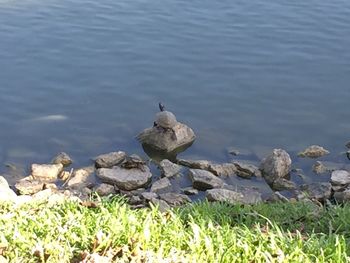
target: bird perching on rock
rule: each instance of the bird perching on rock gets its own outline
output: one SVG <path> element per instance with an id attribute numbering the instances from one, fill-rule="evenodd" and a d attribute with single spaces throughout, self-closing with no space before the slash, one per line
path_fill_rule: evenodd
<path id="1" fill-rule="evenodd" d="M 165 106 L 161 103 L 159 103 L 159 108 L 160 112 L 156 113 L 155 119 L 152 128 L 147 128 L 143 131 L 137 136 L 138 139 L 142 144 L 167 153 L 175 151 L 184 148 L 184 149 L 191 145 L 195 139 L 195 135 L 192 129 L 186 125 L 177 121 L 176 116 L 172 112 L 165 110 Z"/>

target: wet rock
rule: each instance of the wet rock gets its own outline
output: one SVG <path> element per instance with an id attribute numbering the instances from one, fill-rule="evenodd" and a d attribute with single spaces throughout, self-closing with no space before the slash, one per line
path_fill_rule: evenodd
<path id="1" fill-rule="evenodd" d="M 281 149 L 274 149 L 272 153 L 268 157 L 263 160 L 262 161 L 260 169 L 262 170 L 262 174 L 265 179 L 269 184 L 273 183 L 276 179 L 285 177 L 289 174 L 291 167 L 291 159 L 288 153 L 285 151 Z"/>
<path id="2" fill-rule="evenodd" d="M 31 195 L 43 190 L 44 187 L 44 183 L 42 182 L 37 180 L 33 180 L 33 177 L 31 176 L 27 176 L 29 177 L 23 178 L 24 179 L 18 181 L 15 185 L 15 187 L 21 195 Z"/>
<path id="3" fill-rule="evenodd" d="M 160 162 L 159 166 L 161 173 L 161 174 L 163 177 L 167 177 L 169 178 L 174 176 L 180 174 L 182 167 L 181 166 L 174 163 L 166 159 L 165 159 Z"/>
<path id="4" fill-rule="evenodd" d="M 53 181 L 57 180 L 58 176 L 62 171 L 63 169 L 63 165 L 61 164 L 32 164 L 31 167 L 31 174 L 34 179 L 42 181 Z"/>
<path id="5" fill-rule="evenodd" d="M 92 184 L 93 179 L 92 178 L 92 174 L 91 170 L 83 168 L 75 170 L 74 170 L 71 177 L 67 183 L 67 185 L 69 188 L 80 189 L 87 187 Z"/>
<path id="6" fill-rule="evenodd" d="M 237 170 L 237 175 L 243 178 L 250 178 L 254 176 L 257 177 L 262 177 L 261 172 L 258 167 L 254 166 L 256 165 L 242 163 L 242 162 L 235 161 L 233 164 L 234 164 Z"/>
<path id="7" fill-rule="evenodd" d="M 205 190 L 215 188 L 219 188 L 223 186 L 224 182 L 219 178 L 210 172 L 208 171 L 197 169 L 190 169 L 189 174 L 191 180 L 193 184 L 193 188 L 200 190 Z"/>
<path id="8" fill-rule="evenodd" d="M 234 175 L 237 171 L 237 170 L 235 165 L 231 163 L 225 163 L 223 164 L 210 164 L 208 170 L 214 174 L 218 176 L 227 176 Z"/>
<path id="9" fill-rule="evenodd" d="M 71 158 L 67 153 L 63 152 L 60 153 L 55 157 L 54 158 L 52 161 L 53 164 L 61 164 L 65 167 L 66 167 L 72 164 L 73 160 Z"/>
<path id="10" fill-rule="evenodd" d="M 186 125 L 178 122 L 171 128 L 164 128 L 157 125 L 153 127 L 143 130 L 136 138 L 143 144 L 148 145 L 157 150 L 162 151 L 169 153 L 188 145 L 192 144 L 196 137 L 192 129 Z"/>
<path id="11" fill-rule="evenodd" d="M 350 149 L 350 141 L 346 142 L 345 146 L 349 149 Z"/>
<path id="12" fill-rule="evenodd" d="M 230 190 L 226 189 L 211 189 L 206 191 L 206 198 L 210 201 L 223 201 L 234 204 L 240 203 L 245 204 L 251 204 L 259 202 L 261 202 L 261 196 L 259 193 L 255 192 L 256 193 L 251 192 L 252 196 L 249 196 L 249 194 L 245 194 L 239 191 Z"/>
<path id="13" fill-rule="evenodd" d="M 15 201 L 17 197 L 16 193 L 11 189 L 10 188 L 6 179 L 2 176 L 0 176 L 0 202 Z"/>
<path id="14" fill-rule="evenodd" d="M 237 149 L 233 147 L 229 147 L 227 150 L 228 153 L 234 156 L 236 156 L 240 154 L 240 151 Z"/>
<path id="15" fill-rule="evenodd" d="M 149 201 L 153 199 L 157 199 L 158 198 L 158 194 L 153 192 L 143 192 L 142 194 L 141 192 L 141 197 L 146 200 Z"/>
<path id="16" fill-rule="evenodd" d="M 190 187 L 183 189 L 184 194 L 189 195 L 194 195 L 198 194 L 198 190 L 191 187 Z"/>
<path id="17" fill-rule="evenodd" d="M 349 202 L 350 200 L 350 188 L 346 188 L 344 191 L 340 192 L 335 192 L 334 194 L 334 198 L 337 202 L 341 203 L 345 202 Z"/>
<path id="18" fill-rule="evenodd" d="M 321 174 L 325 173 L 329 171 L 325 165 L 321 162 L 320 161 L 316 161 L 316 162 L 312 167 L 313 172 L 317 174 Z"/>
<path id="19" fill-rule="evenodd" d="M 272 184 L 272 189 L 277 190 L 275 191 L 288 190 L 292 190 L 297 188 L 296 184 L 293 182 L 289 180 L 282 178 L 277 178 Z"/>
<path id="20" fill-rule="evenodd" d="M 95 164 L 96 168 L 110 168 L 119 164 L 125 159 L 126 155 L 126 153 L 122 151 L 117 151 L 119 152 L 112 152 L 100 155 L 95 158 Z"/>
<path id="21" fill-rule="evenodd" d="M 211 164 L 209 161 L 205 160 L 191 160 L 179 159 L 178 162 L 179 164 L 187 167 L 192 169 L 196 169 L 209 170 L 209 168 Z"/>
<path id="22" fill-rule="evenodd" d="M 325 200 L 330 198 L 331 197 L 332 187 L 330 183 L 324 182 L 326 183 L 317 182 L 316 183 L 312 183 L 307 185 L 304 185 L 300 188 L 305 191 L 306 191 L 307 195 L 310 199 L 315 199 L 319 201 L 325 201 Z"/>
<path id="23" fill-rule="evenodd" d="M 188 196 L 182 194 L 172 193 L 165 193 L 159 195 L 160 199 L 165 201 L 165 202 L 171 206 L 177 206 L 182 205 L 188 202 L 192 202 L 191 201 Z"/>
<path id="24" fill-rule="evenodd" d="M 102 182 L 114 184 L 120 189 L 125 190 L 134 190 L 146 186 L 150 181 L 152 177 L 152 174 L 147 166 L 144 166 L 143 170 L 135 168 L 131 169 L 127 169 L 116 166 L 111 169 L 105 168 L 101 168 L 97 170 L 96 175 L 100 178 Z"/>
<path id="25" fill-rule="evenodd" d="M 335 170 L 337 171 L 333 171 L 331 175 L 331 183 L 334 185 L 346 185 L 350 184 L 350 173 L 348 171 L 344 170 Z"/>
<path id="26" fill-rule="evenodd" d="M 154 206 L 158 207 L 158 210 L 163 213 L 166 212 L 171 209 L 171 208 L 166 201 L 159 199 L 153 198 L 151 201 L 151 202 Z"/>
<path id="27" fill-rule="evenodd" d="M 165 177 L 158 180 L 153 183 L 150 190 L 152 192 L 162 192 L 171 188 L 171 184 L 169 179 Z"/>
<path id="28" fill-rule="evenodd" d="M 316 145 L 312 145 L 306 148 L 306 149 L 299 153 L 298 154 L 299 157 L 305 157 L 314 158 L 318 158 L 323 156 L 329 154 L 329 151 L 320 146 Z"/>
<path id="29" fill-rule="evenodd" d="M 112 185 L 103 183 L 99 185 L 95 188 L 96 193 L 100 196 L 107 196 L 113 194 L 117 193 L 116 192 L 115 187 Z"/>

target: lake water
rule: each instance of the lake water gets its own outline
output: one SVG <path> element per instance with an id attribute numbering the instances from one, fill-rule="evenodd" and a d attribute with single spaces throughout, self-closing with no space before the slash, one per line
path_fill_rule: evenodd
<path id="1" fill-rule="evenodd" d="M 189 125 L 197 133 L 197 141 L 181 157 L 208 159 L 226 162 L 229 158 L 226 148 L 232 146 L 238 149 L 248 158 L 258 160 L 263 154 L 278 146 L 293 154 L 312 144 L 320 144 L 331 151 L 330 160 L 347 161 L 344 156 L 339 157 L 338 153 L 345 150 L 344 144 L 350 137 L 350 0 L 318 1 L 276 1 L 254 0 L 250 1 L 164 0 L 147 1 L 105 0 L 0 0 L 0 158 L 1 164 L 16 163 L 26 167 L 32 162 L 48 162 L 57 152 L 64 151 L 74 157 L 76 166 L 88 164 L 93 156 L 115 150 L 123 150 L 145 156 L 134 137 L 143 129 L 152 125 L 158 102 L 162 101 L 168 109 L 174 112 L 179 120 Z"/>

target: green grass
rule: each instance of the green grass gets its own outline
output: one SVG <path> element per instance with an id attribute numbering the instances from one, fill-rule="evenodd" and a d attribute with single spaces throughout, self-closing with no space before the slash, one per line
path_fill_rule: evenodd
<path id="1" fill-rule="evenodd" d="M 231 205 L 223 203 L 209 203 L 205 202 L 177 209 L 162 214 L 156 208 L 133 210 L 128 206 L 123 198 L 116 197 L 102 200 L 96 209 L 69 202 L 50 207 L 44 204 L 33 204 L 17 208 L 8 204 L 0 204 L 0 253 L 11 262 L 78 262 L 87 255 L 94 253 L 105 256 L 114 262 L 350 262 L 350 205 L 321 208 L 311 204 L 301 203 L 283 203 L 251 205 Z"/>

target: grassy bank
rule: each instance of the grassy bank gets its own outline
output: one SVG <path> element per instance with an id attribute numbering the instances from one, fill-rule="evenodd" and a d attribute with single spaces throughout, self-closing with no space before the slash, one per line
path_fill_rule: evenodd
<path id="1" fill-rule="evenodd" d="M 350 205 L 321 208 L 311 204 L 296 203 L 292 204 L 281 203 L 250 206 L 231 205 L 220 203 L 210 204 L 206 202 L 178 209 L 165 213 L 160 213 L 156 208 L 133 210 L 120 198 L 104 199 L 96 208 L 69 202 L 49 208 L 45 204 L 27 205 L 16 209 L 10 205 L 0 205 L 0 253 L 11 262 L 78 262 L 85 258 L 86 262 L 95 256 L 102 255 L 96 262 L 100 262 L 104 259 L 117 262 L 268 262 L 346 262 L 350 260 Z"/>

